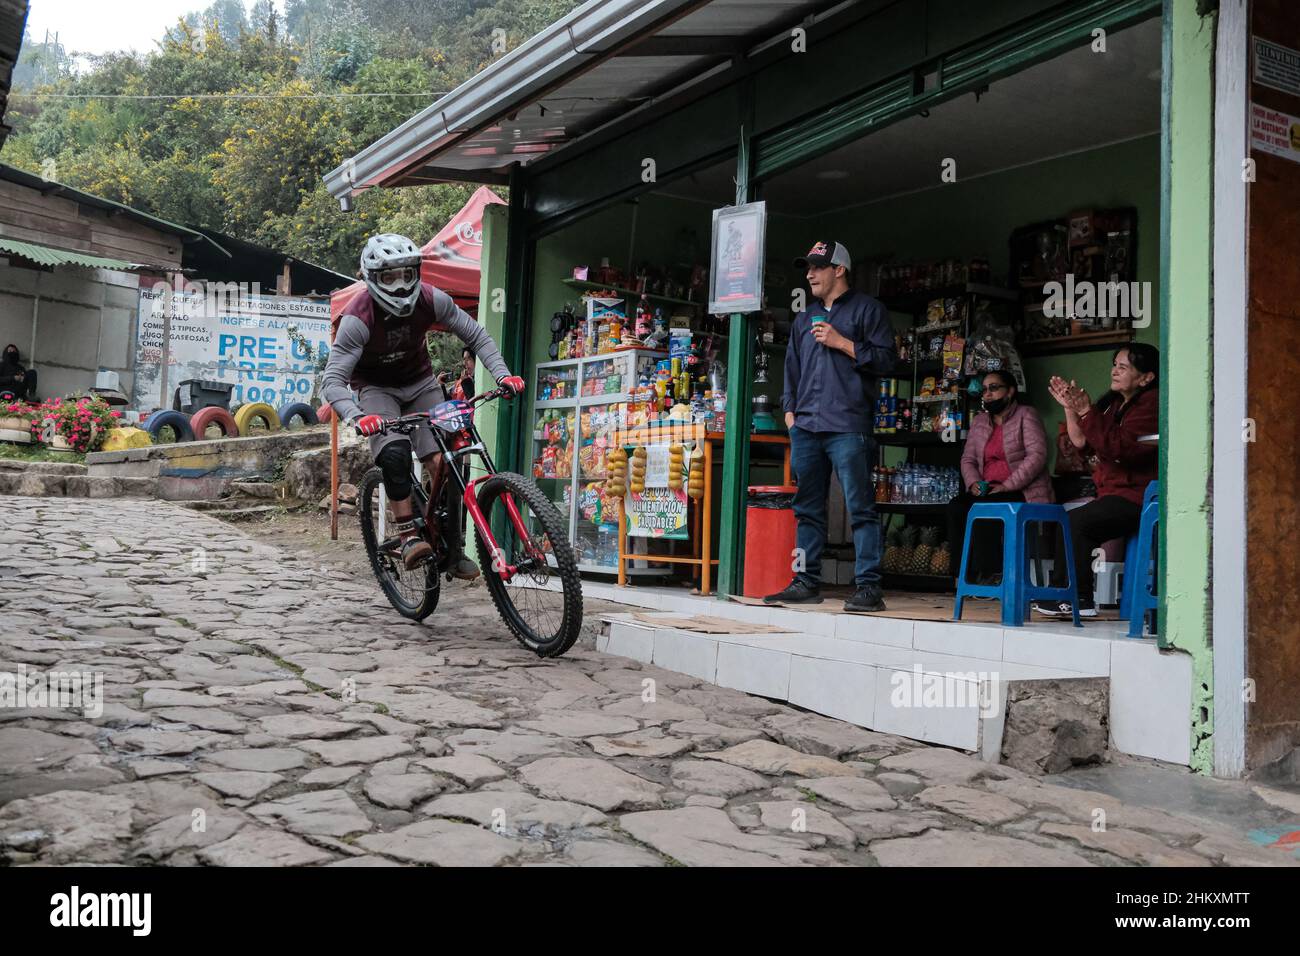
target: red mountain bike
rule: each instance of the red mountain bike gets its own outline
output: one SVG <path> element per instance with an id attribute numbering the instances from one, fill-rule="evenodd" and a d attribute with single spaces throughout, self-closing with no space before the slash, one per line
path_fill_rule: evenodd
<path id="1" fill-rule="evenodd" d="M 404 568 L 399 534 L 387 532 L 394 521 L 381 500 L 382 472 L 378 467 L 368 470 L 359 486 L 357 503 L 362 533 L 373 570 L 385 595 L 400 614 L 421 621 L 434 611 L 439 601 L 441 574 L 451 580 L 450 568 L 454 551 L 444 530 L 459 519 L 459 508 L 453 507 L 452 488 L 458 488 L 476 532 L 486 586 L 504 621 L 517 640 L 541 657 L 555 657 L 567 651 L 577 639 L 583 617 L 581 584 L 563 516 L 534 483 L 519 474 L 497 471 L 473 423 L 473 409 L 482 403 L 513 394 L 504 387 L 466 400 L 444 401 L 429 412 L 384 420 L 383 429 L 408 436 L 420 428 L 430 425 L 442 457 L 439 475 L 426 475 L 426 482 L 413 482 L 413 511 L 417 532 L 433 547 L 433 554 L 414 570 Z M 462 473 L 461 460 L 477 454 L 487 474 L 467 481 Z"/>

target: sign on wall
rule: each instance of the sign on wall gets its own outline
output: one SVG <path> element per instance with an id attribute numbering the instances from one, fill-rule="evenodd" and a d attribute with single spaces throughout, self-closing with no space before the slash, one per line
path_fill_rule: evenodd
<path id="1" fill-rule="evenodd" d="M 665 444 L 648 446 L 643 492 L 629 491 L 626 499 L 627 533 L 629 537 L 647 537 L 682 540 L 688 538 L 687 523 L 687 497 L 685 489 L 671 489 L 669 479 L 672 463 L 669 446 Z"/>
<path id="2" fill-rule="evenodd" d="M 1254 81 L 1259 84 L 1300 97 L 1300 51 L 1256 37 L 1253 41 L 1254 49 Z"/>
<path id="3" fill-rule="evenodd" d="M 1300 118 L 1284 112 L 1267 108 L 1256 103 L 1251 103 L 1251 148 L 1285 158 L 1295 162 L 1300 162 Z"/>
<path id="4" fill-rule="evenodd" d="M 187 285 L 181 290 L 161 284 L 140 289 L 133 403 L 136 408 L 172 407 L 172 396 L 181 382 L 192 378 L 232 383 L 231 402 L 265 402 L 275 407 L 291 401 L 309 401 L 313 389 L 314 368 L 301 347 L 292 342 L 288 329 L 294 326 L 315 351 L 328 350 L 330 323 L 329 301 L 325 298 L 285 297 L 243 293 L 219 284 Z M 166 399 L 161 397 L 164 317 L 170 322 Z"/>
<path id="5" fill-rule="evenodd" d="M 762 310 L 763 271 L 766 212 L 765 202 L 756 202 L 713 210 L 713 221 L 709 308 L 711 314 L 751 313 Z"/>

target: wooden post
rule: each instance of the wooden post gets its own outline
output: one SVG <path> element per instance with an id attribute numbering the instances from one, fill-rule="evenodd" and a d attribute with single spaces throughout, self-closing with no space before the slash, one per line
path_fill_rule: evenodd
<path id="1" fill-rule="evenodd" d="M 173 295 L 163 295 L 163 318 L 162 341 L 160 361 L 160 385 L 159 408 L 168 410 L 171 406 L 168 393 L 168 370 L 170 354 L 170 313 L 175 300 Z M 175 284 L 175 274 L 168 274 L 168 283 L 174 288 Z"/>

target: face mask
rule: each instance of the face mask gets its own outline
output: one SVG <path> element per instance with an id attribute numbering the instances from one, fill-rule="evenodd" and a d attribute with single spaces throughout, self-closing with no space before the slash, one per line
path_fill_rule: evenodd
<path id="1" fill-rule="evenodd" d="M 1006 409 L 1010 402 L 1009 397 L 1004 397 L 994 400 L 986 401 L 984 404 L 985 409 L 991 414 L 999 414 Z"/>

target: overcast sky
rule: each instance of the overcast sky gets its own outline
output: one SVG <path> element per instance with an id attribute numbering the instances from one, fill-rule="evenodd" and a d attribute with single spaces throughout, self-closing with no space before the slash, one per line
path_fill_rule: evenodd
<path id="1" fill-rule="evenodd" d="M 186 13 L 206 8 L 212 0 L 108 0 L 30 0 L 28 27 L 30 37 L 37 42 L 43 40 L 46 30 L 57 33 L 65 48 L 71 52 L 97 54 L 132 49 L 141 52 L 152 51 L 166 29 Z M 276 3 L 282 11 L 283 3 Z"/>

